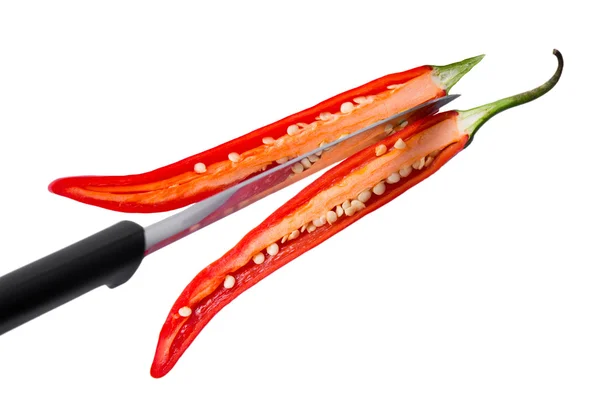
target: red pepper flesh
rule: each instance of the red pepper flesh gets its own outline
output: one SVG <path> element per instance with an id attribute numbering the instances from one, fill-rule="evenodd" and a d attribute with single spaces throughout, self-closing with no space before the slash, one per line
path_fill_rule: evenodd
<path id="1" fill-rule="evenodd" d="M 273 166 L 277 160 L 297 156 L 314 149 L 322 142 L 335 140 L 345 133 L 349 133 L 419 104 L 445 95 L 456 82 L 484 57 L 480 56 L 445 66 L 423 66 L 400 73 L 390 74 L 335 96 L 314 106 L 211 149 L 150 172 L 124 176 L 81 176 L 62 178 L 50 183 L 49 191 L 85 203 L 116 211 L 146 213 L 172 210 L 192 204 L 215 194 Z M 333 151 L 336 157 L 341 159 L 372 143 L 373 135 L 364 134 L 362 142 L 357 142 L 352 149 L 336 147 Z M 318 161 L 302 175 L 319 171 L 331 163 Z M 298 135 L 289 137 L 288 128 L 296 129 L 299 124 Z M 344 112 L 343 106 L 350 106 L 350 112 Z M 322 119 L 328 114 L 334 115 L 332 119 Z M 202 164 L 197 172 L 194 167 L 198 164 Z M 236 160 L 232 162 L 230 155 Z"/>

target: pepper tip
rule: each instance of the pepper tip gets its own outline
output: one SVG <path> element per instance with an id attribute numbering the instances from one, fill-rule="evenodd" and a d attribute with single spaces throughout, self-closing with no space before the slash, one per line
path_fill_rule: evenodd
<path id="1" fill-rule="evenodd" d="M 169 373 L 174 366 L 175 362 L 168 360 L 162 360 L 155 357 L 152 363 L 150 370 L 150 374 L 153 378 L 158 379 L 162 378 Z"/>
<path id="2" fill-rule="evenodd" d="M 53 180 L 47 187 L 47 188 L 50 193 L 55 193 L 56 195 L 56 185 L 58 180 Z"/>
<path id="3" fill-rule="evenodd" d="M 153 365 L 150 370 L 150 374 L 152 378 L 159 379 L 165 376 L 167 372 L 161 369 L 156 367 Z"/>

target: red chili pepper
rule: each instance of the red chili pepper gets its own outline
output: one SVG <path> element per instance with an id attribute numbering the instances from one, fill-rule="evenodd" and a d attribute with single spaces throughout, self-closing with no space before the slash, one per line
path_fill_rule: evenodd
<path id="1" fill-rule="evenodd" d="M 221 258 L 201 271 L 184 290 L 171 310 L 161 332 L 151 372 L 153 377 L 162 377 L 169 371 L 212 317 L 241 293 L 290 261 L 321 243 L 363 217 L 379 208 L 434 173 L 470 143 L 477 130 L 490 118 L 504 110 L 534 100 L 549 91 L 559 80 L 563 66 L 562 54 L 555 50 L 559 65 L 554 75 L 548 82 L 533 90 L 467 111 L 450 111 L 427 117 L 352 156 L 323 175 L 280 208 L 249 233 L 232 249 Z"/>
<path id="2" fill-rule="evenodd" d="M 352 132 L 397 113 L 446 94 L 483 56 L 479 56 L 444 66 L 423 66 L 400 73 L 391 74 L 340 94 L 307 109 L 216 147 L 153 171 L 135 175 L 121 176 L 82 176 L 62 178 L 50 183 L 49 191 L 85 203 L 121 212 L 158 212 L 176 209 L 200 201 L 271 167 L 289 158 L 295 157 L 314 149 L 320 145 L 337 139 L 345 133 Z M 329 155 L 342 159 L 371 143 L 374 133 L 364 134 L 361 142 L 352 148 L 338 146 Z M 325 167 L 328 162 L 317 162 L 305 172 L 314 173 Z"/>

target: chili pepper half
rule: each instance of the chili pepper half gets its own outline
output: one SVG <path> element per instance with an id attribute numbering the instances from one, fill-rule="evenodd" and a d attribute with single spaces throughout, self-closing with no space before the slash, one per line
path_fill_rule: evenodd
<path id="1" fill-rule="evenodd" d="M 324 174 L 275 212 L 249 233 L 232 249 L 219 259 L 201 271 L 185 289 L 173 306 L 162 329 L 151 371 L 153 377 L 162 377 L 169 371 L 212 317 L 241 293 L 290 261 L 321 243 L 363 217 L 379 208 L 434 173 L 469 144 L 480 127 L 493 116 L 509 108 L 534 100 L 552 89 L 559 80 L 563 67 L 562 55 L 554 49 L 558 62 L 558 68 L 551 79 L 536 89 L 466 111 L 450 111 L 424 118 L 350 157 Z"/>
<path id="2" fill-rule="evenodd" d="M 211 149 L 150 172 L 135 175 L 119 176 L 81 176 L 62 178 L 50 183 L 49 191 L 85 203 L 117 211 L 146 213 L 172 210 L 186 206 L 211 196 L 254 175 L 335 140 L 342 136 L 425 102 L 445 95 L 483 56 L 478 56 L 445 66 L 422 66 L 400 73 L 391 74 L 335 96 L 314 106 Z M 383 132 L 390 134 L 394 126 L 388 125 L 363 135 L 360 140 L 338 146 L 329 153 L 312 156 L 293 170 L 298 173 L 314 173 L 372 143 Z"/>

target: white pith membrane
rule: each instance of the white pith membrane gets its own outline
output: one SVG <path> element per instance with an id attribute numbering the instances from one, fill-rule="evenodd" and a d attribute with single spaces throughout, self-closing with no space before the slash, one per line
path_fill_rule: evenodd
<path id="1" fill-rule="evenodd" d="M 305 123 L 301 122 L 289 125 L 286 130 L 286 134 L 277 139 L 270 137 L 263 137 L 262 142 L 263 152 L 268 155 L 268 147 L 298 147 L 298 141 L 293 138 L 301 135 L 304 140 L 313 140 L 322 135 L 328 135 L 329 139 L 316 144 L 313 149 L 323 146 L 330 142 L 341 138 L 348 134 L 331 137 L 331 133 L 327 131 L 321 133 L 320 129 L 344 119 L 360 109 L 367 108 L 381 118 L 385 118 L 399 111 L 417 104 L 423 100 L 428 90 L 413 92 L 413 88 L 422 83 L 423 77 L 431 80 L 428 84 L 435 86 L 433 77 L 427 76 L 419 76 L 404 84 L 389 85 L 386 91 L 373 95 L 356 97 L 350 102 L 345 102 L 340 105 L 339 111 L 335 113 L 325 112 L 320 113 L 314 121 L 309 120 Z M 402 107 L 404 109 L 388 108 L 387 101 L 396 94 L 403 95 L 401 88 L 406 88 L 410 93 L 414 93 L 414 102 Z M 258 148 L 241 153 L 232 152 L 227 156 L 231 165 L 243 165 L 245 159 L 255 160 Z M 309 168 L 321 158 L 323 150 L 295 164 L 292 169 L 293 173 L 298 174 Z M 204 174 L 214 166 L 214 171 L 224 171 L 222 161 L 211 165 L 199 162 L 194 165 L 193 170 L 196 174 Z M 264 171 L 275 164 L 282 164 L 295 158 L 291 156 L 286 156 L 276 159 L 268 159 L 253 172 Z M 383 127 L 387 136 L 393 132 L 395 126 L 388 124 Z M 408 124 L 406 121 L 395 128 L 403 128 Z M 300 152 L 305 153 L 310 150 L 300 150 Z M 316 132 L 315 136 L 310 136 L 312 132 Z M 339 130 L 346 130 L 343 125 Z M 441 88 L 441 83 L 436 82 Z M 371 123 L 378 120 L 370 120 Z"/>
<path id="2" fill-rule="evenodd" d="M 455 142 L 459 141 L 463 133 L 456 128 L 456 121 L 452 119 L 445 119 L 412 136 L 405 141 L 398 137 L 382 149 L 381 144 L 372 146 L 374 156 L 360 168 L 353 170 L 333 186 L 318 193 L 295 211 L 281 220 L 278 224 L 264 232 L 247 246 L 244 250 L 228 268 L 228 272 L 222 275 L 221 283 L 226 288 L 231 288 L 236 283 L 233 273 L 251 261 L 257 265 L 263 264 L 267 259 L 278 255 L 283 245 L 300 237 L 305 233 L 309 234 L 326 225 L 338 222 L 344 217 L 352 217 L 364 210 L 378 196 L 382 196 L 388 190 L 413 174 L 428 168 L 443 149 Z"/>

